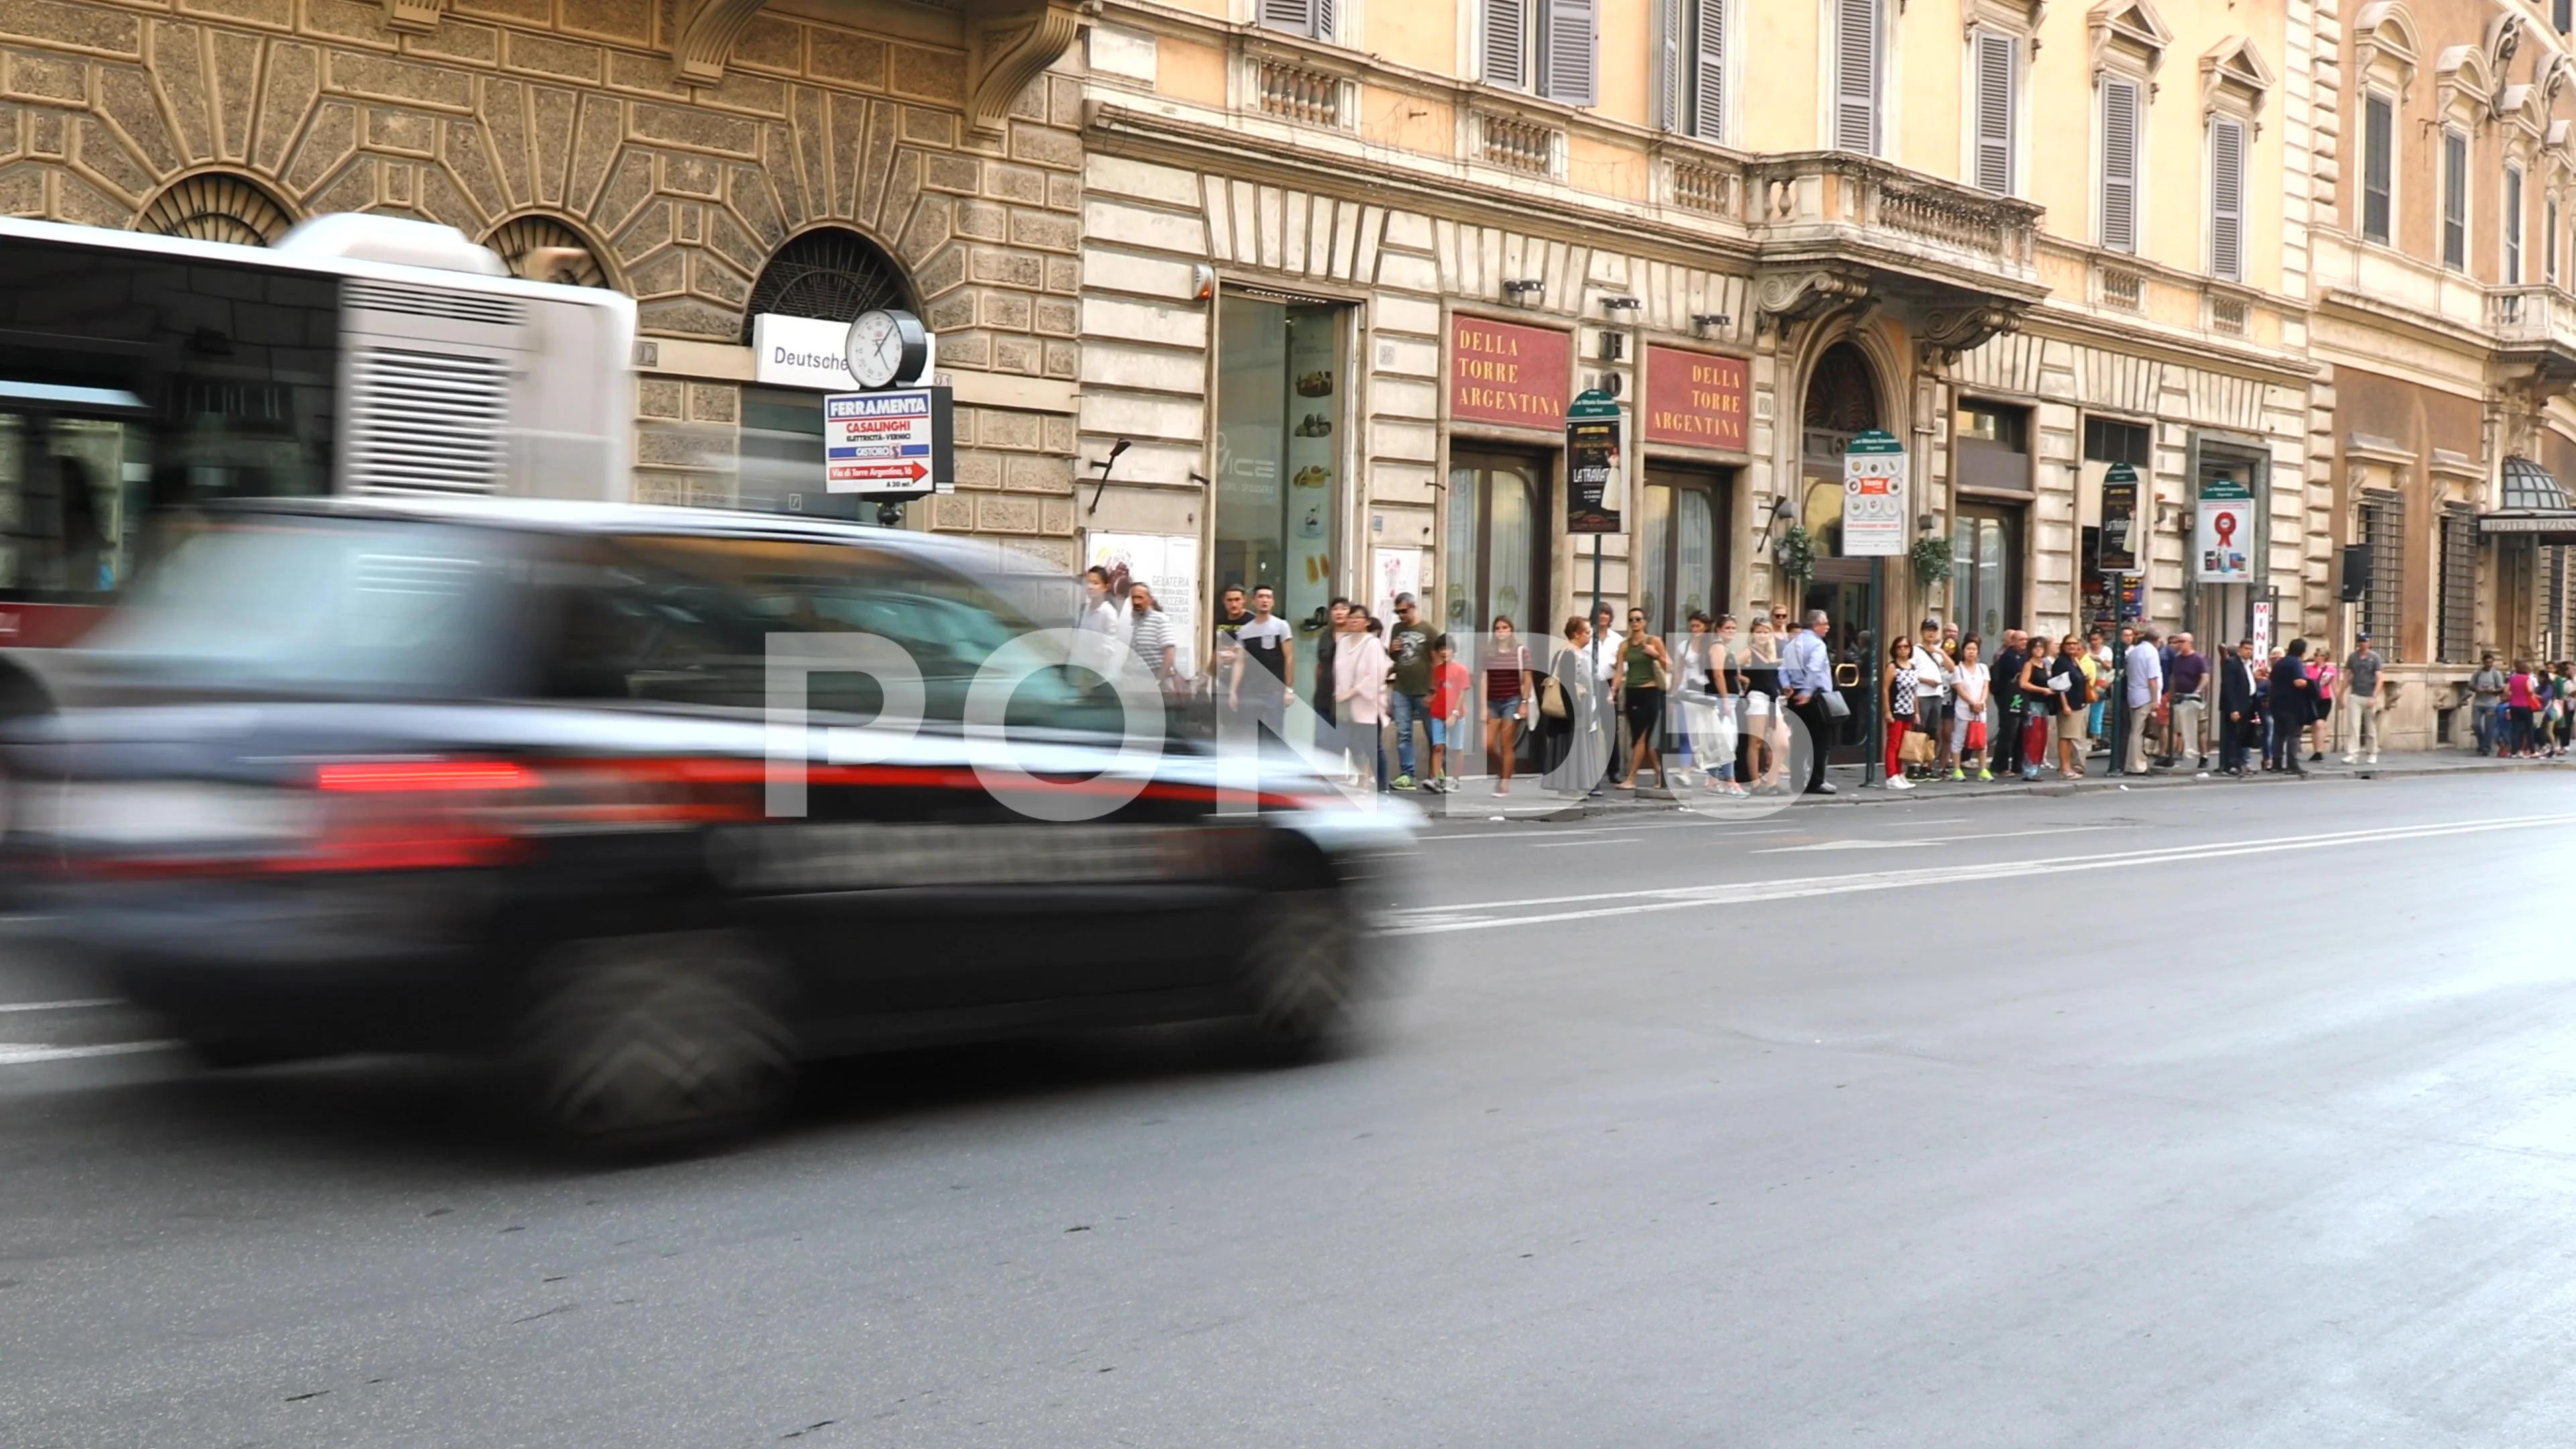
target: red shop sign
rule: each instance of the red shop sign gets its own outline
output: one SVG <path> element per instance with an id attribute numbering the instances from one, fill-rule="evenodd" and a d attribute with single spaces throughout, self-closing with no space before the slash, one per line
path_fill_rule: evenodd
<path id="1" fill-rule="evenodd" d="M 1571 372 L 1571 337 L 1567 332 L 1460 315 L 1452 318 L 1450 330 L 1450 412 L 1452 421 L 1476 421 L 1558 431 L 1564 424 Z"/>
<path id="2" fill-rule="evenodd" d="M 1743 359 L 1661 346 L 1647 348 L 1643 434 L 1646 441 L 1739 452 L 1747 448 L 1748 373 Z"/>

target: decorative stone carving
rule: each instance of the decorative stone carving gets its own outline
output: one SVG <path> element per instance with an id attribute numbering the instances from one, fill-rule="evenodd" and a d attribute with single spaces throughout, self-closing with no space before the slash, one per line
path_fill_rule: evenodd
<path id="1" fill-rule="evenodd" d="M 1812 316 L 1834 306 L 1858 301 L 1870 295 L 1867 280 L 1850 273 L 1819 269 L 1799 272 L 1774 272 L 1762 274 L 1756 285 L 1756 303 L 1762 314 L 1783 324 Z"/>
<path id="2" fill-rule="evenodd" d="M 2116 51 L 2152 76 L 2161 65 L 2165 49 L 2171 44 L 2173 34 L 2147 0 L 2104 0 L 2088 14 L 2088 35 L 2092 74 L 2098 76 L 2109 68 Z"/>
<path id="3" fill-rule="evenodd" d="M 1059 0 L 1014 3 L 970 7 L 969 86 L 967 117 L 972 130 L 997 135 L 1004 129 L 1009 108 L 1033 81 L 1067 51 L 1079 34 L 1085 10 Z"/>
<path id="4" fill-rule="evenodd" d="M 387 27 L 398 32 L 420 34 L 432 33 L 439 26 L 446 0 L 384 0 Z"/>
<path id="5" fill-rule="evenodd" d="M 675 73 L 682 79 L 697 84 L 713 84 L 721 80 L 736 40 L 761 7 L 763 0 L 678 0 L 678 34 L 673 53 Z"/>
<path id="6" fill-rule="evenodd" d="M 1948 367 L 1961 353 L 1975 349 L 1994 337 L 2019 330 L 2021 309 L 1990 303 L 1972 303 L 1927 310 L 1918 333 L 1924 364 Z"/>

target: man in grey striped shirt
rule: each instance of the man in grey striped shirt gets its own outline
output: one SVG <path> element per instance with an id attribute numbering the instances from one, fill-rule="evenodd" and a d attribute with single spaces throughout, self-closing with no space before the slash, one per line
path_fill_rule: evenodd
<path id="1" fill-rule="evenodd" d="M 1128 641 L 1160 687 L 1169 693 L 1177 677 L 1176 643 L 1166 616 L 1158 608 L 1148 585 L 1140 581 L 1131 587 L 1132 615 Z"/>

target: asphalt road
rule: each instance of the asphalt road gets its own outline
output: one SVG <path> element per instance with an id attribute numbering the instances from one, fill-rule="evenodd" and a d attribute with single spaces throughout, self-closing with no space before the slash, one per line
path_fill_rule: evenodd
<path id="1" fill-rule="evenodd" d="M 2566 904 L 2576 859 L 2576 776 L 2528 773 L 2464 779 L 2230 786 L 2043 799 L 1824 807 L 1734 827 L 1669 815 L 1568 826 L 1443 824 L 1421 842 L 1419 908 L 1400 919 L 1422 973 L 1361 1050 L 1315 1068 L 1257 1070 L 1222 1031 L 888 1057 L 828 1073 L 786 1130 L 723 1158 L 601 1174 L 551 1167 L 500 1140 L 470 1083 L 434 1068 L 372 1063 L 206 1078 L 148 1046 L 150 1031 L 63 966 L 0 940 L 0 1446 L 1266 1445 L 2565 1446 L 2576 1426 L 2576 965 Z"/>

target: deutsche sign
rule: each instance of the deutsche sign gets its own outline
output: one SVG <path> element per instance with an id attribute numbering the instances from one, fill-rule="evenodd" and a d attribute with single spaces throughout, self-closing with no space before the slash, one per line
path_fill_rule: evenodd
<path id="1" fill-rule="evenodd" d="M 951 490 L 954 479 L 951 389 L 935 387 L 830 395 L 824 399 L 825 483 L 829 493 L 901 498 Z"/>
<path id="2" fill-rule="evenodd" d="M 1873 429 L 1856 434 L 1846 452 L 1842 523 L 1841 555 L 1845 557 L 1896 557 L 1906 553 L 1909 530 L 1906 455 L 1896 438 L 1886 431 Z"/>

